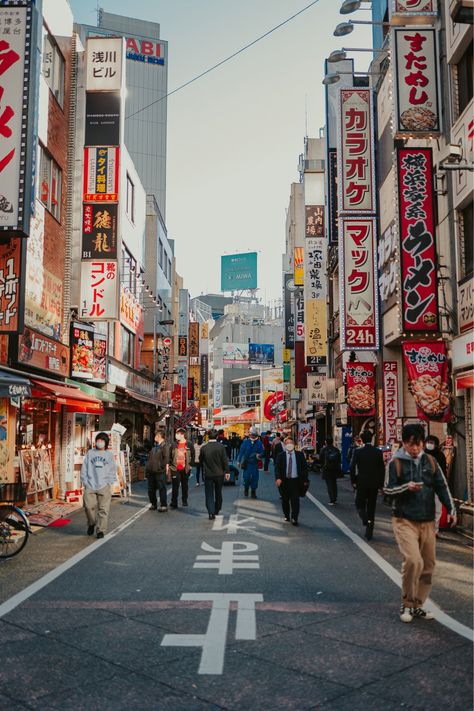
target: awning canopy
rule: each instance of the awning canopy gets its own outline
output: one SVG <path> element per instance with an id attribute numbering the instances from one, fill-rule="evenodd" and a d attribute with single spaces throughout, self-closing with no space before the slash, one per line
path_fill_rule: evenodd
<path id="1" fill-rule="evenodd" d="M 26 378 L 12 374 L 0 369 L 0 397 L 30 397 L 31 394 L 30 381 Z"/>
<path id="2" fill-rule="evenodd" d="M 46 397 L 55 400 L 54 410 L 59 412 L 62 405 L 66 407 L 67 412 L 95 414 L 103 414 L 103 403 L 92 395 L 85 394 L 80 389 L 62 384 L 34 379 L 32 379 L 32 397 L 42 398 Z"/>
<path id="3" fill-rule="evenodd" d="M 470 370 L 459 373 L 455 375 L 455 385 L 457 390 L 472 388 L 474 388 L 474 370 Z"/>
<path id="4" fill-rule="evenodd" d="M 232 420 L 234 422 L 251 422 L 255 420 L 255 408 L 235 408 L 223 409 L 218 415 L 219 419 L 229 421 L 227 420 Z"/>
<path id="5" fill-rule="evenodd" d="M 140 394 L 132 390 L 126 389 L 125 390 L 125 391 L 128 396 L 138 400 L 145 403 L 152 405 L 156 407 L 158 406 L 158 402 L 154 399 L 148 396 Z"/>

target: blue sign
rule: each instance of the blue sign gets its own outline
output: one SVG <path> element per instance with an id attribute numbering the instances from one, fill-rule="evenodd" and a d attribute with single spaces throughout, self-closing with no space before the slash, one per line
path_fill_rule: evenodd
<path id="1" fill-rule="evenodd" d="M 257 252 L 246 253 L 222 256 L 221 259 L 221 292 L 229 291 L 250 290 L 257 288 Z"/>
<path id="2" fill-rule="evenodd" d="M 249 364 L 259 364 L 263 365 L 274 364 L 274 344 L 259 344 L 249 343 Z"/>

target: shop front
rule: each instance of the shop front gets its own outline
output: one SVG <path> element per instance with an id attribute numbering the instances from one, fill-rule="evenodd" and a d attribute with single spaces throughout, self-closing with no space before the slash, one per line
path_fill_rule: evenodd
<path id="1" fill-rule="evenodd" d="M 15 452 L 16 428 L 16 414 L 22 398 L 28 398 L 31 394 L 31 388 L 29 379 L 13 372 L 0 368 L 0 484 L 19 481 L 19 467 Z"/>
<path id="2" fill-rule="evenodd" d="M 462 432 L 457 426 L 456 448 L 459 452 L 455 466 L 456 479 L 454 495 L 464 501 L 464 509 L 469 508 L 472 520 L 474 494 L 473 471 L 474 467 L 473 452 L 474 447 L 473 432 L 474 400 L 474 331 L 471 330 L 452 340 L 452 364 L 456 397 L 463 407 L 464 421 L 464 427 Z M 465 448 L 460 446 L 464 438 Z"/>

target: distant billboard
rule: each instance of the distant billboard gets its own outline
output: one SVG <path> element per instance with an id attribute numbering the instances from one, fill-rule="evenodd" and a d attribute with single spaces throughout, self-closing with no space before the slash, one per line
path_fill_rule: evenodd
<path id="1" fill-rule="evenodd" d="M 265 344 L 249 343 L 249 364 L 274 364 L 274 344 Z"/>
<path id="2" fill-rule="evenodd" d="M 249 359 L 249 343 L 224 343 L 223 348 L 223 365 L 248 365 Z"/>
<path id="3" fill-rule="evenodd" d="M 221 292 L 233 291 L 257 288 L 257 252 L 246 253 L 222 256 L 221 259 Z"/>

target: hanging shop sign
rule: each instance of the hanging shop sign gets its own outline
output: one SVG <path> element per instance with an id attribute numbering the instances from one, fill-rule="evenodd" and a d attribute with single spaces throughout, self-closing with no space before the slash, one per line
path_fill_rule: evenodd
<path id="1" fill-rule="evenodd" d="M 181 412 L 181 386 L 178 384 L 174 384 L 171 396 L 171 403 L 172 407 L 175 412 Z"/>
<path id="2" fill-rule="evenodd" d="M 303 286 L 304 282 L 304 247 L 295 247 L 294 252 L 294 282 L 295 286 Z"/>
<path id="3" fill-rule="evenodd" d="M 199 322 L 190 322 L 189 325 L 188 338 L 189 336 L 189 351 L 188 356 L 194 358 L 199 358 Z"/>
<path id="4" fill-rule="evenodd" d="M 394 305 L 397 299 L 397 291 L 399 284 L 399 260 L 398 256 L 399 242 L 397 227 L 396 223 L 392 222 L 379 238 L 377 247 L 378 259 L 378 280 L 380 300 L 382 312 L 385 313 Z"/>
<path id="5" fill-rule="evenodd" d="M 178 337 L 178 356 L 181 357 L 187 357 L 188 352 L 187 349 L 187 336 L 183 336 L 181 335 L 179 336 Z"/>
<path id="6" fill-rule="evenodd" d="M 201 394 L 207 394 L 209 389 L 209 360 L 207 354 L 202 354 L 200 358 L 200 386 Z"/>
<path id="7" fill-rule="evenodd" d="M 308 374 L 307 379 L 308 403 L 313 404 L 327 404 L 327 378 L 325 374 Z"/>
<path id="8" fill-rule="evenodd" d="M 21 6 L 15 1 L 4 0 L 0 9 L 0 86 L 1 108 L 0 153 L 0 231 L 15 231 L 17 237 L 28 236 L 30 218 L 32 211 L 31 204 L 34 192 L 35 142 L 35 121 L 37 116 L 31 101 L 36 95 L 36 86 L 38 11 L 33 2 Z"/>
<path id="9" fill-rule="evenodd" d="M 383 361 L 383 384 L 384 424 L 385 444 L 390 444 L 398 440 L 397 421 L 399 417 L 399 394 L 398 365 L 397 361 Z"/>
<path id="10" fill-rule="evenodd" d="M 408 375 L 408 388 L 416 403 L 418 419 L 429 420 L 448 422 L 451 417 L 448 381 L 448 361 L 445 342 L 441 341 L 433 342 L 403 342 L 403 356 Z"/>
<path id="11" fill-rule="evenodd" d="M 337 167 L 339 194 L 338 204 L 340 213 L 363 214 L 376 213 L 375 166 L 374 150 L 373 97 L 372 90 L 359 88 L 344 88 L 340 90 L 339 109 L 339 130 L 338 163 Z"/>
<path id="12" fill-rule="evenodd" d="M 187 382 L 187 397 L 188 401 L 190 401 L 194 400 L 194 392 L 195 382 L 193 377 L 188 377 Z"/>
<path id="13" fill-rule="evenodd" d="M 86 52 L 86 91 L 119 91 L 122 86 L 122 80 L 123 64 L 125 49 L 125 44 L 123 38 L 97 37 L 87 39 Z"/>
<path id="14" fill-rule="evenodd" d="M 305 329 L 304 306 L 304 291 L 301 287 L 295 290 L 294 296 L 295 326 L 295 342 L 304 342 L 305 336 Z"/>
<path id="15" fill-rule="evenodd" d="M 304 270 L 305 274 L 304 299 L 305 347 L 305 365 L 316 365 L 325 364 L 327 360 L 327 307 L 326 303 L 327 281 L 326 271 L 327 253 L 326 240 L 322 237 L 310 237 L 305 240 L 305 257 Z"/>
<path id="16" fill-rule="evenodd" d="M 473 329 L 474 327 L 474 276 L 470 276 L 458 283 L 458 322 L 459 332 L 462 334 Z"/>
<path id="17" fill-rule="evenodd" d="M 294 296 L 295 288 L 294 279 L 292 274 L 284 274 L 284 306 L 285 328 L 285 345 L 287 349 L 293 349 L 295 341 L 295 326 L 294 303 Z"/>
<path id="18" fill-rule="evenodd" d="M 431 16 L 434 18 L 437 16 L 438 4 L 437 0 L 391 0 L 391 12 L 393 19 L 400 23 L 404 22 L 413 24 L 417 17 L 422 21 L 427 16 Z"/>
<path id="19" fill-rule="evenodd" d="M 325 233 L 324 214 L 324 205 L 307 205 L 305 208 L 305 237 L 323 237 Z"/>
<path id="20" fill-rule="evenodd" d="M 441 117 L 439 93 L 439 60 L 435 29 L 418 27 L 413 29 L 403 28 L 393 29 L 391 46 L 394 53 L 394 85 L 395 103 L 394 129 L 396 138 L 419 138 L 435 136 L 441 134 Z"/>
<path id="21" fill-rule="evenodd" d="M 342 217 L 340 221 L 341 231 L 341 238 L 339 242 L 340 262 L 340 292 L 341 350 L 377 350 L 379 346 L 379 320 L 378 297 L 376 289 L 376 219 L 369 217 Z"/>
<path id="22" fill-rule="evenodd" d="M 438 310 L 434 210 L 432 152 L 430 148 L 398 148 L 398 159 L 399 225 L 401 250 L 403 330 L 411 332 L 422 331 L 438 331 Z"/>
<path id="23" fill-rule="evenodd" d="M 85 121 L 85 146 L 120 146 L 121 122 L 120 110 L 121 108 L 121 99 L 120 92 L 86 92 L 86 98 Z"/>
<path id="24" fill-rule="evenodd" d="M 29 366 L 35 368 L 49 372 L 51 374 L 65 377 L 69 376 L 69 348 L 63 344 L 47 337 L 29 328 L 25 328 L 24 332 L 18 337 L 18 362 Z"/>
<path id="25" fill-rule="evenodd" d="M 124 326 L 135 334 L 138 332 L 143 310 L 138 298 L 126 288 L 121 285 L 120 288 L 120 321 Z"/>
<path id="26" fill-rule="evenodd" d="M 81 266 L 81 297 L 80 316 L 88 320 L 111 320 L 118 319 L 118 265 L 116 261 L 82 261 Z"/>
<path id="27" fill-rule="evenodd" d="M 117 202 L 119 193 L 119 147 L 86 147 L 84 150 L 84 175 L 83 198 L 85 202 L 90 201 L 100 201 Z"/>
<path id="28" fill-rule="evenodd" d="M 349 362 L 346 366 L 346 390 L 347 394 L 346 398 L 349 416 L 362 416 L 366 417 L 375 415 L 376 410 L 375 385 L 375 364 L 366 362 Z"/>
<path id="29" fill-rule="evenodd" d="M 117 220 L 118 204 L 112 204 L 90 203 L 83 205 L 82 250 L 82 254 L 81 258 L 84 260 L 93 259 L 102 259 L 106 258 L 113 259 L 117 259 Z"/>
<path id="30" fill-rule="evenodd" d="M 336 244 L 338 241 L 338 200 L 337 177 L 337 148 L 329 148 L 328 153 L 327 188 L 328 192 L 327 200 L 328 206 L 328 236 L 329 244 Z"/>
<path id="31" fill-rule="evenodd" d="M 107 382 L 107 336 L 96 331 L 92 325 L 76 322 L 71 323 L 70 343 L 71 353 L 71 377 L 92 382 L 103 383 Z"/>
<path id="32" fill-rule="evenodd" d="M 12 238 L 0 246 L 0 333 L 21 333 L 24 327 L 25 277 L 25 264 L 26 244 L 18 238 Z"/>

